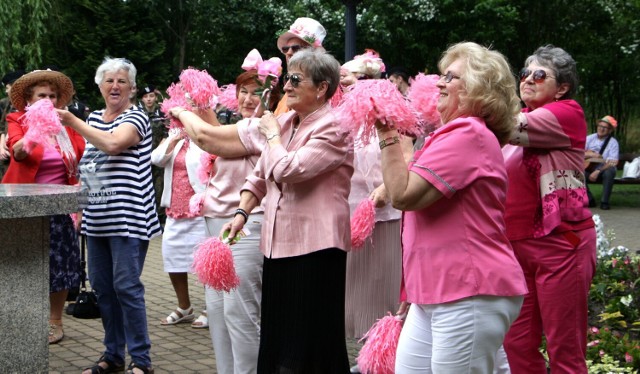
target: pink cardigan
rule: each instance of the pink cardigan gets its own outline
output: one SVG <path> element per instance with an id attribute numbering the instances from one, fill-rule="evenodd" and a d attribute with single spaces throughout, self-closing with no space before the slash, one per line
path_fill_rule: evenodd
<path id="1" fill-rule="evenodd" d="M 537 200 L 535 212 L 531 212 L 532 221 L 525 224 L 533 228 L 533 237 L 538 238 L 557 232 L 592 227 L 591 213 L 586 206 L 587 199 L 583 166 L 587 126 L 582 108 L 575 100 L 561 100 L 556 102 L 552 102 L 532 111 L 525 109 L 518 117 L 518 123 L 510 141 L 514 145 L 524 147 L 521 165 L 526 168 L 531 176 L 529 181 L 537 190 L 535 196 L 529 197 Z M 514 185 L 509 188 L 507 201 L 521 200 L 523 191 L 532 190 Z M 508 224 L 511 220 L 514 208 L 507 203 L 506 218 Z"/>
<path id="2" fill-rule="evenodd" d="M 261 239 L 261 250 L 268 258 L 282 258 L 303 255 L 327 248 L 339 248 L 346 251 L 350 250 L 350 217 L 348 199 L 350 188 L 350 180 L 353 173 L 353 149 L 345 137 L 339 133 L 339 127 L 328 103 L 300 122 L 297 132 L 293 133 L 293 120 L 298 116 L 294 110 L 278 117 L 281 127 L 281 146 L 272 147 L 266 146 L 252 175 L 248 176 L 245 184 L 242 189 L 251 191 L 260 201 L 265 198 L 264 204 L 265 208 Z"/>

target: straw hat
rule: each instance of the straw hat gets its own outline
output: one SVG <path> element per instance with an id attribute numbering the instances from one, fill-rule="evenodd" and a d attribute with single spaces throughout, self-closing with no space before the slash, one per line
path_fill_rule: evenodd
<path id="1" fill-rule="evenodd" d="M 598 121 L 600 122 L 604 122 L 612 126 L 612 127 L 614 130 L 617 126 L 617 120 L 613 117 L 609 115 L 607 115 L 605 116 Z"/>
<path id="2" fill-rule="evenodd" d="M 312 47 L 317 48 L 322 47 L 322 43 L 327 34 L 325 28 L 317 21 L 310 18 L 302 17 L 297 19 L 290 27 L 289 29 L 281 33 L 277 40 L 277 46 L 280 51 L 288 40 L 294 37 L 299 38 Z"/>
<path id="3" fill-rule="evenodd" d="M 22 111 L 26 107 L 28 98 L 25 93 L 29 88 L 43 81 L 50 82 L 56 86 L 58 98 L 57 101 L 59 108 L 69 103 L 73 95 L 74 90 L 72 81 L 67 76 L 60 72 L 49 70 L 35 70 L 22 76 L 13 83 L 10 93 L 11 102 L 14 107 Z"/>

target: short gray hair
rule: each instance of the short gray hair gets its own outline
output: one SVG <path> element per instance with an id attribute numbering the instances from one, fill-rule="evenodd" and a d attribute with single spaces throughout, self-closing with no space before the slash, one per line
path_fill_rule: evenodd
<path id="1" fill-rule="evenodd" d="M 136 80 L 137 70 L 133 63 L 127 59 L 123 58 L 113 58 L 106 56 L 101 65 L 97 69 L 96 74 L 94 79 L 96 84 L 100 85 L 104 78 L 105 73 L 110 72 L 116 72 L 120 70 L 123 70 L 127 72 L 128 76 L 132 89 L 136 89 Z"/>
<path id="2" fill-rule="evenodd" d="M 556 76 L 556 81 L 558 85 L 565 83 L 569 84 L 569 90 L 560 99 L 571 99 L 575 93 L 578 87 L 578 77 L 576 63 L 570 54 L 563 49 L 550 44 L 538 48 L 525 62 L 525 67 L 530 65 L 532 62 L 542 66 L 553 70 Z"/>
<path id="3" fill-rule="evenodd" d="M 330 54 L 324 51 L 311 49 L 304 49 L 294 54 L 289 61 L 288 65 L 288 69 L 294 68 L 298 68 L 310 76 L 316 86 L 323 82 L 328 82 L 328 87 L 325 100 L 329 100 L 334 94 L 339 86 L 340 76 L 340 63 Z"/>

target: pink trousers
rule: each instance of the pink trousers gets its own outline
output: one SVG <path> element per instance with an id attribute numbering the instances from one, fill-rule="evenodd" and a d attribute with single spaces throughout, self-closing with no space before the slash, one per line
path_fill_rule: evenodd
<path id="1" fill-rule="evenodd" d="M 569 373 L 574 374 L 587 373 L 585 358 L 586 354 L 587 332 L 588 293 L 595 270 L 596 256 L 596 231 L 593 228 L 564 234 L 552 234 L 542 238 L 513 241 L 512 246 L 525 275 L 529 292 L 526 296 L 519 316 L 511 326 L 505 338 L 504 344 L 512 374 L 547 374 L 545 361 L 539 350 L 543 333 L 546 338 L 551 370 L 552 374 Z"/>

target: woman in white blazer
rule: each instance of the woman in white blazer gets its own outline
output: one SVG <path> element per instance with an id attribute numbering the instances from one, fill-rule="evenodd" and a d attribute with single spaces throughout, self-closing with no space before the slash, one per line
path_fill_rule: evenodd
<path id="1" fill-rule="evenodd" d="M 206 181 L 201 181 L 198 175 L 203 151 L 181 131 L 172 130 L 169 135 L 151 154 L 151 162 L 155 165 L 164 168 L 164 187 L 161 199 L 161 206 L 165 207 L 167 216 L 162 243 L 162 249 L 164 269 L 168 273 L 178 300 L 178 307 L 161 321 L 161 325 L 172 325 L 182 323 L 193 322 L 196 317 L 189 297 L 188 274 L 191 270 L 194 249 L 206 236 L 205 222 L 200 212 L 196 213 L 190 211 L 189 202 L 193 195 L 204 192 L 206 188 Z M 207 327 L 208 323 L 205 316 L 201 316 L 193 327 Z"/>

